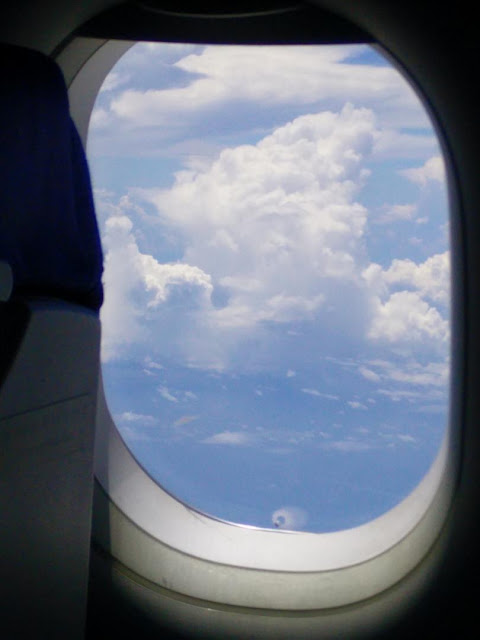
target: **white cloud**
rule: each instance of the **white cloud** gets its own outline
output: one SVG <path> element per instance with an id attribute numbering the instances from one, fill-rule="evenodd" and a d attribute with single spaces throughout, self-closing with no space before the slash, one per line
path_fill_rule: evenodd
<path id="1" fill-rule="evenodd" d="M 367 410 L 368 408 L 367 406 L 360 402 L 356 401 L 348 401 L 347 403 L 352 409 L 359 410 Z"/>
<path id="2" fill-rule="evenodd" d="M 441 389 L 446 388 L 449 376 L 449 363 L 447 359 L 429 362 L 422 364 L 413 359 L 401 362 L 402 363 L 379 360 L 369 362 L 369 367 L 376 370 L 376 374 L 379 380 L 386 380 L 414 386 L 439 388 Z M 425 393 L 424 389 L 421 393 Z"/>
<path id="3" fill-rule="evenodd" d="M 450 299 L 450 256 L 448 251 L 430 257 L 422 263 L 418 264 L 409 259 L 394 259 L 386 270 L 376 263 L 371 263 L 363 272 L 363 276 L 367 282 L 372 295 L 372 320 L 368 334 L 371 339 L 391 342 L 406 341 L 417 342 L 423 340 L 432 341 L 441 344 L 446 342 L 449 336 L 449 323 L 445 315 Z M 439 310 L 436 305 L 440 305 L 443 310 Z M 401 287 L 407 287 L 406 289 L 397 290 Z"/>
<path id="4" fill-rule="evenodd" d="M 428 258 L 425 262 L 418 264 L 409 259 L 401 260 L 397 259 L 393 260 L 390 267 L 383 272 L 383 279 L 389 286 L 400 284 L 415 287 L 421 295 L 430 299 L 435 302 L 447 304 L 450 298 L 450 253 L 447 251 L 441 254 L 436 254 Z"/>
<path id="5" fill-rule="evenodd" d="M 148 310 L 153 310 L 172 296 L 187 296 L 190 304 L 205 305 L 209 304 L 212 287 L 209 277 L 198 268 L 182 263 L 171 263 L 161 264 L 152 256 L 141 253 L 132 232 L 133 224 L 126 215 L 111 216 L 106 222 L 103 243 L 106 250 L 104 275 L 105 301 L 101 311 L 101 317 L 103 326 L 102 357 L 104 361 L 117 357 L 126 351 L 132 344 L 144 342 L 149 337 L 148 324 Z"/>
<path id="6" fill-rule="evenodd" d="M 338 400 L 339 398 L 337 395 L 331 394 L 322 393 L 316 389 L 308 388 L 302 388 L 301 391 L 303 393 L 314 396 L 332 400 Z"/>
<path id="7" fill-rule="evenodd" d="M 356 362 L 355 367 L 359 375 L 374 384 L 367 393 L 374 393 L 387 397 L 394 402 L 405 401 L 416 404 L 416 410 L 423 411 L 419 403 L 428 403 L 428 411 L 434 412 L 445 411 L 444 406 L 448 398 L 448 386 L 450 373 L 449 360 L 444 353 L 430 353 L 429 358 L 426 362 L 419 361 L 415 358 L 422 359 L 423 345 L 406 342 L 399 349 L 395 343 L 388 349 L 390 360 L 380 359 L 368 359 Z M 364 396 L 361 400 L 355 399 L 352 403 L 361 404 L 367 406 L 377 404 L 373 398 Z M 351 369 L 352 363 L 337 360 L 333 363 L 347 371 Z M 381 347 L 384 352 L 387 345 L 382 343 Z M 356 408 L 349 402 L 350 408 Z"/>
<path id="8" fill-rule="evenodd" d="M 447 341 L 449 334 L 449 322 L 443 318 L 436 308 L 425 302 L 417 292 L 407 291 L 401 291 L 392 294 L 384 304 L 377 300 L 374 317 L 368 335 L 372 339 L 390 342 L 408 341 L 410 343 L 428 340 L 439 343 L 443 343 Z"/>
<path id="9" fill-rule="evenodd" d="M 399 173 L 415 183 L 419 184 L 420 186 L 424 186 L 433 181 L 443 183 L 445 180 L 445 169 L 443 159 L 441 156 L 434 156 L 429 159 L 421 167 L 402 170 Z"/>
<path id="10" fill-rule="evenodd" d="M 120 344 L 123 351 L 142 338 L 142 327 L 138 312 L 129 303 L 129 293 L 138 286 L 140 277 L 135 268 L 138 252 L 138 248 L 131 234 L 132 224 L 126 216 L 110 218 L 103 241 L 106 250 L 103 279 L 105 291 L 105 300 L 101 310 L 101 318 L 103 327 L 102 342 L 102 360 L 108 360 L 114 356 Z"/>
<path id="11" fill-rule="evenodd" d="M 238 446 L 245 445 L 249 444 L 251 439 L 247 433 L 243 432 L 227 431 L 223 431 L 225 432 L 218 433 L 201 441 L 205 444 L 217 444 Z"/>
<path id="12" fill-rule="evenodd" d="M 138 258 L 145 288 L 154 294 L 148 302 L 147 307 L 155 307 L 166 301 L 175 287 L 187 286 L 189 295 L 193 295 L 195 289 L 199 291 L 202 297 L 208 302 L 213 288 L 211 282 L 210 276 L 197 267 L 182 263 L 160 263 L 152 256 L 139 253 Z"/>
<path id="13" fill-rule="evenodd" d="M 159 394 L 166 400 L 170 401 L 168 402 L 178 403 L 178 398 L 170 392 L 168 388 L 164 386 L 160 386 L 158 389 Z"/>
<path id="14" fill-rule="evenodd" d="M 399 434 L 398 433 L 397 438 L 403 442 L 409 443 L 413 443 L 417 442 L 416 438 L 408 434 Z"/>
<path id="15" fill-rule="evenodd" d="M 124 412 L 124 413 L 117 415 L 116 419 L 122 422 L 137 423 L 141 423 L 144 425 L 151 425 L 157 423 L 157 419 L 152 415 L 140 414 L 133 412 Z"/>
<path id="16" fill-rule="evenodd" d="M 318 111 L 334 106 L 338 108 L 349 101 L 375 109 L 384 130 L 375 147 L 380 156 L 391 155 L 392 149 L 401 150 L 408 156 L 424 157 L 425 152 L 432 153 L 435 147 L 434 136 L 409 135 L 399 129 L 428 126 L 428 119 L 412 89 L 398 71 L 388 65 L 373 65 L 349 62 L 366 49 L 362 46 L 303 46 L 255 47 L 228 46 L 186 47 L 168 52 L 164 45 L 138 45 L 130 50 L 113 70 L 108 92 L 104 91 L 93 113 L 90 129 L 100 136 L 89 149 L 95 153 L 109 155 L 114 147 L 124 155 L 164 155 L 166 145 L 175 156 L 185 152 L 185 141 L 194 145 L 202 144 L 198 131 L 199 124 L 209 118 L 225 121 L 225 113 L 254 106 L 270 113 L 273 122 L 278 122 L 275 109 L 296 109 Z M 181 85 L 164 86 L 147 70 L 154 67 L 168 69 L 167 75 L 183 75 Z M 241 119 L 233 117 L 227 125 L 227 135 L 235 131 Z M 132 79 L 127 89 L 122 90 L 122 83 L 128 75 Z"/>
<path id="17" fill-rule="evenodd" d="M 125 74 L 121 74 L 112 70 L 107 76 L 99 92 L 105 92 L 112 91 L 125 84 L 130 81 L 130 76 Z"/>
<path id="18" fill-rule="evenodd" d="M 94 131 L 102 129 L 108 126 L 111 122 L 111 116 L 107 109 L 99 107 L 94 109 L 91 115 L 89 123 L 89 129 Z"/>
<path id="19" fill-rule="evenodd" d="M 368 261 L 364 237 L 368 212 L 356 199 L 368 176 L 365 166 L 379 132 L 372 111 L 346 105 L 339 113 L 325 112 L 298 117 L 254 144 L 224 149 L 214 161 L 204 167 L 177 172 L 171 189 L 135 189 L 115 207 L 110 205 L 103 238 L 106 249 L 103 359 L 120 356 L 133 345 L 147 342 L 154 335 L 156 345 L 195 367 L 224 369 L 245 340 L 256 334 L 265 338 L 268 325 L 305 322 L 322 326 L 342 327 L 343 332 L 386 344 L 412 342 L 446 343 L 449 325 L 435 305 L 448 303 L 449 253 L 437 254 L 419 265 L 410 260 L 394 260 L 387 269 Z M 184 247 L 180 261 L 162 263 L 155 256 L 140 250 L 131 218 L 125 212 L 143 219 L 144 211 L 138 200 L 154 206 L 158 212 L 157 224 Z"/>
<path id="20" fill-rule="evenodd" d="M 185 415 L 176 420 L 173 424 L 174 427 L 180 427 L 190 423 L 197 420 L 200 417 L 196 415 Z"/>
<path id="21" fill-rule="evenodd" d="M 145 356 L 144 363 L 146 367 L 150 369 L 163 370 L 165 367 L 161 364 L 152 360 L 149 356 Z"/>
<path id="22" fill-rule="evenodd" d="M 223 328 L 248 328 L 266 322 L 289 322 L 302 318 L 313 318 L 323 306 L 329 288 L 336 282 L 356 282 L 358 278 L 357 261 L 363 257 L 362 239 L 368 212 L 353 198 L 367 176 L 362 161 L 371 148 L 375 134 L 375 124 L 371 112 L 346 106 L 339 114 L 328 112 L 300 117 L 278 129 L 255 145 L 244 145 L 223 151 L 207 170 L 179 172 L 172 188 L 167 190 L 137 190 L 136 194 L 157 206 L 162 222 L 187 240 L 183 262 L 194 264 L 224 292 L 227 303 L 210 314 L 209 322 Z M 199 284 L 208 287 L 205 275 Z"/>
<path id="23" fill-rule="evenodd" d="M 377 392 L 378 394 L 386 396 L 391 400 L 395 402 L 399 402 L 401 400 L 417 401 L 422 399 L 424 397 L 422 391 L 416 391 L 401 389 L 379 389 Z"/>
<path id="24" fill-rule="evenodd" d="M 385 205 L 381 214 L 376 221 L 381 224 L 386 224 L 398 221 L 407 221 L 412 220 L 417 212 L 418 208 L 417 204 L 398 204 L 394 205 Z"/>
<path id="25" fill-rule="evenodd" d="M 384 269 L 378 264 L 371 262 L 362 274 L 372 291 L 380 295 L 385 294 L 393 286 L 401 285 L 416 289 L 421 295 L 429 298 L 433 301 L 444 304 L 448 304 L 450 297 L 450 253 L 447 251 L 440 254 L 435 254 L 426 259 L 423 263 L 418 264 L 409 259 L 394 259 L 388 268 Z"/>
<path id="26" fill-rule="evenodd" d="M 171 116 L 200 110 L 232 100 L 248 100 L 270 104 L 282 103 L 311 104 L 318 102 L 320 95 L 344 101 L 353 99 L 370 102 L 374 100 L 386 104 L 397 113 L 400 105 L 409 115 L 409 123 L 418 122 L 418 106 L 415 114 L 411 113 L 413 104 L 418 104 L 413 92 L 397 71 L 392 67 L 348 64 L 346 59 L 360 50 L 355 47 L 342 46 L 322 47 L 307 46 L 255 47 L 225 47 L 207 46 L 200 52 L 184 57 L 175 63 L 175 67 L 196 75 L 187 86 L 163 89 L 137 90 L 126 90 L 112 102 L 111 109 L 116 116 L 144 125 L 159 125 Z"/>
<path id="27" fill-rule="evenodd" d="M 380 376 L 376 373 L 367 367 L 363 366 L 359 367 L 359 373 L 366 379 L 373 382 L 376 382 L 380 380 Z"/>

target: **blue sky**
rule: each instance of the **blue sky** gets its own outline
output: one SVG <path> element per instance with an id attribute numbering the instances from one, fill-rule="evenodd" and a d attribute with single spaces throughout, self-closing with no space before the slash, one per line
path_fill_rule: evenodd
<path id="1" fill-rule="evenodd" d="M 172 493 L 198 509 L 227 520 L 259 526 L 324 531 L 355 526 L 390 509 L 413 489 L 431 464 L 444 432 L 448 405 L 449 293 L 448 210 L 443 164 L 436 136 L 421 104 L 401 75 L 374 50 L 365 46 L 299 47 L 249 47 L 137 44 L 124 55 L 107 78 L 98 97 L 90 125 L 88 151 L 105 254 L 102 356 L 107 399 L 123 438 L 148 472 Z"/>

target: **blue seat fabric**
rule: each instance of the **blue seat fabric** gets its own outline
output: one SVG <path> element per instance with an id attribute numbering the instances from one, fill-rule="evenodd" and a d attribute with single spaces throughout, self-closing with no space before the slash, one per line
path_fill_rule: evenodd
<path id="1" fill-rule="evenodd" d="M 13 270 L 14 295 L 30 295 L 54 297 L 77 303 L 98 311 L 103 301 L 102 275 L 103 258 L 93 201 L 89 172 L 82 144 L 70 116 L 67 92 L 62 73 L 56 64 L 43 54 L 20 47 L 1 44 L 0 49 L 0 259 L 8 262 Z"/>

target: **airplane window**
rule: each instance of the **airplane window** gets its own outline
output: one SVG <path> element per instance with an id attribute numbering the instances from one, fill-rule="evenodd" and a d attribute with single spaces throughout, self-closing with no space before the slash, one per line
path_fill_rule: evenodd
<path id="1" fill-rule="evenodd" d="M 387 512 L 413 490 L 431 466 L 445 434 L 448 408 L 450 275 L 447 198 L 442 155 L 433 127 L 418 97 L 400 73 L 371 46 L 210 46 L 138 43 L 121 58 L 103 83 L 90 121 L 88 152 L 105 254 L 102 361 L 106 398 L 122 437 L 143 468 L 170 493 L 199 510 L 226 521 L 267 528 L 325 532 L 354 527 Z"/>

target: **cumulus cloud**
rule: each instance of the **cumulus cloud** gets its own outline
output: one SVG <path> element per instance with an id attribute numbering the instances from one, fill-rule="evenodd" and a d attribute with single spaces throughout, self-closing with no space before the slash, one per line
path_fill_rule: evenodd
<path id="1" fill-rule="evenodd" d="M 449 335 L 449 326 L 448 321 L 444 319 L 436 308 L 425 302 L 417 292 L 409 291 L 401 291 L 392 294 L 385 303 L 377 302 L 374 317 L 368 335 L 372 339 L 389 342 L 397 342 L 401 341 L 418 342 L 429 340 L 434 342 L 445 343 Z"/>
<path id="2" fill-rule="evenodd" d="M 185 250 L 181 260 L 174 263 L 162 263 L 154 256 L 140 251 L 131 220 L 121 205 L 117 211 L 108 208 L 103 240 L 106 249 L 105 276 L 106 299 L 101 318 L 106 326 L 103 353 L 105 360 L 114 355 L 116 347 L 123 349 L 145 338 L 145 313 L 165 309 L 165 303 L 181 299 L 204 312 L 198 340 L 202 331 L 248 329 L 267 322 L 282 323 L 314 318 L 324 304 L 329 288 L 337 289 L 339 282 L 355 282 L 359 280 L 357 264 L 363 255 L 362 239 L 368 211 L 354 199 L 367 176 L 363 163 L 377 133 L 372 112 L 347 105 L 340 113 L 327 112 L 300 117 L 278 129 L 255 145 L 246 145 L 224 150 L 207 169 L 177 172 L 175 183 L 170 189 L 134 191 L 129 197 L 129 203 L 138 209 L 139 196 L 156 207 L 164 227 L 184 240 Z M 223 356 L 210 352 L 198 356 L 204 365 Z M 185 348 L 193 349 L 194 336 L 185 342 Z"/>
<path id="3" fill-rule="evenodd" d="M 450 298 L 450 252 L 432 255 L 423 262 L 418 264 L 409 259 L 394 259 L 386 270 L 378 264 L 372 263 L 364 270 L 363 275 L 373 290 L 380 294 L 385 293 L 393 286 L 398 287 L 402 286 L 417 290 L 420 295 L 443 305 L 447 305 Z"/>
<path id="4" fill-rule="evenodd" d="M 141 279 L 137 271 L 131 268 L 135 265 L 138 252 L 138 248 L 131 234 L 132 224 L 126 216 L 110 218 L 103 239 L 103 244 L 106 249 L 104 277 L 105 299 L 101 312 L 102 323 L 104 328 L 102 338 L 102 359 L 107 360 L 114 355 L 116 345 L 122 344 L 125 349 L 142 338 L 142 327 L 138 312 L 130 304 L 128 299 L 129 293 L 137 287 Z"/>
<path id="5" fill-rule="evenodd" d="M 106 300 L 101 314 L 104 325 L 103 358 L 108 359 L 127 351 L 130 345 L 147 341 L 154 330 L 157 344 L 168 339 L 170 352 L 182 353 L 183 360 L 195 366 L 221 369 L 228 365 L 229 353 L 254 332 L 271 325 L 304 322 L 342 326 L 344 332 L 391 344 L 407 340 L 446 343 L 449 324 L 435 305 L 448 303 L 449 253 L 433 255 L 420 265 L 408 259 L 394 260 L 388 268 L 368 261 L 364 239 L 368 212 L 356 199 L 369 176 L 365 166 L 379 132 L 373 113 L 348 104 L 339 113 L 328 111 L 299 117 L 277 129 L 256 144 L 224 149 L 208 166 L 177 172 L 173 186 L 167 189 L 135 189 L 116 208 L 109 204 L 104 234 Z M 155 256 L 140 250 L 128 207 L 137 215 L 144 216 L 140 201 L 156 208 L 159 223 L 183 245 L 183 255 L 176 262 L 161 262 Z M 349 313 L 343 302 L 349 299 Z"/>
<path id="6" fill-rule="evenodd" d="M 445 170 L 443 158 L 440 156 L 434 156 L 429 159 L 420 167 L 401 170 L 400 174 L 404 176 L 413 182 L 418 184 L 423 187 L 426 186 L 430 181 L 442 183 L 445 181 Z"/>
<path id="7" fill-rule="evenodd" d="M 367 161 L 392 133 L 380 128 L 371 110 L 346 104 L 340 111 L 322 111 L 299 116 L 256 142 L 224 149 L 213 160 L 196 164 L 176 173 L 174 184 L 168 189 L 135 189 L 123 197 L 117 208 L 104 204 L 106 261 L 105 270 L 106 300 L 101 316 L 105 327 L 103 358 L 108 359 L 155 334 L 170 332 L 170 349 L 183 351 L 183 358 L 195 366 L 222 368 L 228 364 L 228 352 L 258 329 L 269 325 L 307 322 L 340 327 L 345 333 L 368 336 L 370 340 L 392 344 L 409 338 L 445 342 L 447 322 L 435 305 L 448 303 L 448 256 L 439 254 L 418 265 L 411 260 L 394 260 L 388 268 L 368 263 L 365 240 L 368 211 L 357 198 L 369 175 Z M 403 83 L 394 69 L 346 63 L 357 49 L 349 47 L 260 49 L 266 63 L 259 66 L 256 48 L 228 48 L 228 52 L 215 47 L 180 49 L 171 58 L 176 69 L 186 74 L 183 85 L 140 92 L 136 89 L 116 94 L 110 109 L 125 119 L 139 119 L 144 127 L 160 113 L 178 114 L 181 110 L 230 99 L 288 102 L 293 81 L 295 101 L 314 105 L 322 81 L 342 101 L 350 89 L 368 103 L 365 93 L 399 97 Z M 184 251 L 177 261 L 164 262 L 151 252 L 141 250 L 129 210 L 144 217 L 142 202 L 158 211 L 158 220 L 167 234 L 174 235 Z M 432 156 L 421 168 L 405 170 L 411 180 L 441 179 L 441 158 Z M 416 204 L 397 204 L 384 207 L 384 221 L 413 219 L 417 213 Z M 129 68 L 114 75 L 110 89 L 133 72 Z M 134 55 L 152 55 L 156 49 L 148 46 Z M 186 312 L 179 316 L 169 312 L 175 308 Z M 345 313 L 344 302 L 348 298 L 350 313 Z M 334 75 L 319 73 L 319 65 Z M 160 60 L 167 50 L 159 49 Z"/>
<path id="8" fill-rule="evenodd" d="M 372 321 L 368 334 L 371 339 L 390 342 L 430 340 L 442 344 L 446 342 L 449 336 L 449 323 L 444 311 L 448 306 L 450 298 L 450 256 L 448 251 L 430 257 L 422 263 L 418 264 L 409 259 L 394 259 L 389 267 L 385 269 L 373 262 L 364 270 L 363 275 L 374 297 L 372 299 Z"/>
<path id="9" fill-rule="evenodd" d="M 153 256 L 142 253 L 132 232 L 133 224 L 126 215 L 111 216 L 106 222 L 103 243 L 106 250 L 104 278 L 105 292 L 105 300 L 101 313 L 104 332 L 102 343 L 102 358 L 108 360 L 117 356 L 134 343 L 140 343 L 149 337 L 147 311 L 156 308 L 169 299 L 182 296 L 188 299 L 188 304 L 208 305 L 212 287 L 209 276 L 196 267 L 183 263 L 160 263 Z"/>
<path id="10" fill-rule="evenodd" d="M 278 129 L 255 145 L 244 145 L 223 151 L 207 170 L 179 172 L 171 189 L 136 191 L 138 195 L 157 206 L 161 220 L 187 240 L 183 261 L 198 266 L 222 295 L 224 302 L 211 314 L 213 323 L 226 328 L 250 327 L 263 322 L 290 322 L 299 318 L 313 318 L 324 305 L 329 286 L 334 282 L 358 281 L 357 263 L 363 256 L 362 240 L 368 211 L 354 199 L 367 176 L 362 162 L 371 149 L 376 132 L 374 118 L 370 111 L 347 105 L 340 113 L 327 112 L 300 117 Z"/>
<path id="11" fill-rule="evenodd" d="M 430 257 L 422 263 L 418 264 L 408 259 L 401 260 L 397 259 L 393 260 L 390 267 L 383 272 L 383 280 L 389 285 L 403 285 L 414 287 L 424 297 L 444 305 L 448 304 L 450 297 L 450 253 L 447 251 L 441 254 L 436 254 Z"/>

